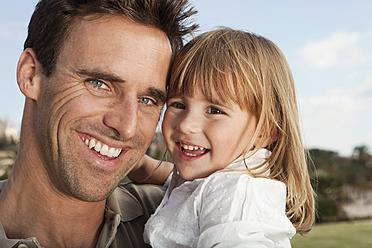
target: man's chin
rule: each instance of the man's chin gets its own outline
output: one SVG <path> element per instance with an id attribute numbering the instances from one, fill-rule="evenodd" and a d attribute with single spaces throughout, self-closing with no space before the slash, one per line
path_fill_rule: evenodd
<path id="1" fill-rule="evenodd" d="M 69 184 L 68 187 L 68 191 L 71 196 L 76 199 L 81 201 L 88 202 L 99 202 L 104 200 L 111 195 L 114 190 L 116 189 L 117 185 L 117 184 L 98 186 L 98 184 L 92 185 L 93 184 L 88 185 L 84 184 L 84 185 Z"/>

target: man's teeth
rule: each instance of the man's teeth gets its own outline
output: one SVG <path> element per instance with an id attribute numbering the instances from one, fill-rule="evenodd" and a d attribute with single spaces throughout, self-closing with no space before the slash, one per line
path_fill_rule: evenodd
<path id="1" fill-rule="evenodd" d="M 115 157 L 115 158 L 119 156 L 122 150 L 123 149 L 110 147 L 108 145 L 104 144 L 99 141 L 95 140 L 94 138 L 90 139 L 82 138 L 85 144 L 91 149 L 93 149 L 102 155 L 109 157 Z"/>

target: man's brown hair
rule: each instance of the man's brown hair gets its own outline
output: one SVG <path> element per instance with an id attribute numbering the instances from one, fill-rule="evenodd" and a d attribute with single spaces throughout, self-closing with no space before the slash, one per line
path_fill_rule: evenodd
<path id="1" fill-rule="evenodd" d="M 88 17 L 97 18 L 103 15 L 115 15 L 122 16 L 134 22 L 159 29 L 166 34 L 171 44 L 173 55 L 183 44 L 183 36 L 187 34 L 191 34 L 193 30 L 197 28 L 196 24 L 190 24 L 185 21 L 191 16 L 197 12 L 189 5 L 188 0 L 41 0 L 37 5 L 29 23 L 28 32 L 28 36 L 24 44 L 24 49 L 31 48 L 36 52 L 37 58 L 43 68 L 45 75 L 49 76 L 53 73 L 59 53 L 63 44 L 77 20 Z"/>

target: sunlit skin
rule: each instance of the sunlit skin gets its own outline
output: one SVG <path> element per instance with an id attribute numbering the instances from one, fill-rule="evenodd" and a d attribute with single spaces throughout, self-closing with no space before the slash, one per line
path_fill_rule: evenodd
<path id="1" fill-rule="evenodd" d="M 156 127 L 164 101 L 167 72 L 170 63 L 171 49 L 166 35 L 157 29 L 135 24 L 120 17 L 109 16 L 91 21 L 83 21 L 74 28 L 65 44 L 59 57 L 55 71 L 49 78 L 44 78 L 38 100 L 39 114 L 38 130 L 39 142 L 52 187 L 78 199 L 86 201 L 100 201 L 106 198 L 137 161 L 145 152 L 150 142 Z M 104 156 L 89 147 L 84 141 L 93 139 L 121 152 L 117 158 Z"/>
<path id="2" fill-rule="evenodd" d="M 189 180 L 206 177 L 215 172 L 224 168 L 240 156 L 247 147 L 254 134 L 256 126 L 256 118 L 249 112 L 241 109 L 238 105 L 232 102 L 223 103 L 218 97 L 213 102 L 209 102 L 204 96 L 198 88 L 193 97 L 186 96 L 170 95 L 167 101 L 167 110 L 164 117 L 162 129 L 165 140 L 170 153 L 179 173 L 184 179 Z"/>

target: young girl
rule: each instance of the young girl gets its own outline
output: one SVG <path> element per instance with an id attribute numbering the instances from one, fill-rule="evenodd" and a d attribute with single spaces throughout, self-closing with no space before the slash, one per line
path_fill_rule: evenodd
<path id="1" fill-rule="evenodd" d="M 155 247 L 290 247 L 290 239 L 296 232 L 303 234 L 310 230 L 314 221 L 314 203 L 313 192 L 310 182 L 300 130 L 299 119 L 292 74 L 285 58 L 279 49 L 271 41 L 251 33 L 224 28 L 205 33 L 192 40 L 177 55 L 171 74 L 166 111 L 162 128 L 167 147 L 175 165 L 168 189 L 162 203 L 146 224 L 144 236 L 146 242 Z M 146 182 L 162 181 L 169 174 L 168 167 L 160 167 L 155 173 L 149 174 L 157 164 L 150 157 L 145 157 L 142 162 L 129 176 L 137 181 L 146 176 Z"/>

